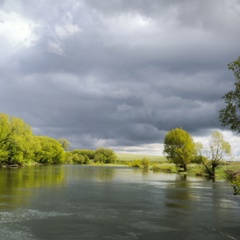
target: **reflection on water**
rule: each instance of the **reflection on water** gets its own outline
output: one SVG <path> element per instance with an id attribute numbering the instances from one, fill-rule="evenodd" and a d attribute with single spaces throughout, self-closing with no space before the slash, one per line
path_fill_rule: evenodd
<path id="1" fill-rule="evenodd" d="M 0 239 L 52 240 L 79 239 L 126 239 L 130 240 L 179 239 L 200 239 L 208 240 L 221 239 L 239 239 L 240 233 L 239 227 L 240 217 L 240 199 L 232 195 L 232 190 L 229 183 L 221 182 L 213 182 L 200 178 L 191 178 L 181 175 L 156 173 L 130 168 L 96 167 L 73 165 L 64 166 L 51 166 L 21 169 L 0 169 Z"/>
<path id="2" fill-rule="evenodd" d="M 69 176 L 71 181 L 72 180 L 74 179 L 77 180 L 85 180 L 90 181 L 88 180 L 95 181 L 105 182 L 112 181 L 114 178 L 115 172 L 115 168 L 113 167 L 100 167 L 102 166 L 97 167 L 87 166 L 83 166 L 75 165 L 75 167 L 72 167 L 70 164 L 67 169 L 66 167 L 67 172 L 67 176 Z"/>
<path id="3" fill-rule="evenodd" d="M 37 167 L 14 169 L 4 168 L 0 169 L 0 209 L 13 209 L 17 208 L 22 207 L 23 204 L 27 204 L 28 201 L 31 197 L 35 188 L 46 187 L 50 188 L 55 187 L 64 183 L 64 166 L 50 166 L 46 167 L 40 166 L 42 167 Z"/>
<path id="4" fill-rule="evenodd" d="M 175 180 L 176 181 L 172 181 L 168 188 L 166 190 L 167 201 L 166 202 L 166 206 L 171 208 L 187 208 L 185 209 L 191 208 L 191 204 L 188 203 L 195 199 L 195 197 L 193 193 L 191 192 L 190 183 L 187 179 L 187 175 L 178 175 Z M 183 190 L 184 188 L 184 192 Z"/>

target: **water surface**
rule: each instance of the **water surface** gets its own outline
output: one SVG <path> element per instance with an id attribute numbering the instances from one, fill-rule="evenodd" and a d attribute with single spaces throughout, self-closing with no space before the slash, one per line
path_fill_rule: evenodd
<path id="1" fill-rule="evenodd" d="M 63 165 L 59 166 L 47 166 L 18 169 L 0 169 L 0 239 L 7 240 L 56 240 L 87 239 L 139 240 L 153 240 L 157 239 L 170 240 L 187 240 L 193 239 L 197 240 L 234 239 L 240 240 L 240 196 L 234 196 L 230 184 L 222 181 L 213 182 L 200 178 L 185 177 L 180 175 L 155 173 L 138 169 L 120 167 L 97 167 L 73 165 Z"/>

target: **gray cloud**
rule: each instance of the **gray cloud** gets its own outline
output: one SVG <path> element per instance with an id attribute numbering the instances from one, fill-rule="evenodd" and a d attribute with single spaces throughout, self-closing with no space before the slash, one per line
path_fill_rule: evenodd
<path id="1" fill-rule="evenodd" d="M 211 129 L 220 128 L 218 120 L 218 112 L 222 105 L 221 96 L 233 87 L 234 79 L 231 72 L 227 68 L 227 64 L 238 57 L 240 36 L 237 30 L 240 17 L 240 6 L 238 1 L 231 0 L 217 1 L 160 1 L 152 0 L 147 2 L 139 0 L 121 1 L 99 1 L 95 0 L 81 1 L 70 0 L 66 1 L 13 1 L 6 0 L 1 3 L 0 15 L 4 23 L 0 24 L 1 45 L 0 68 L 0 108 L 2 112 L 21 117 L 31 125 L 36 133 L 52 136 L 57 138 L 64 137 L 71 141 L 73 147 L 90 148 L 101 146 L 113 146 L 118 149 L 124 146 L 139 146 L 163 141 L 165 133 L 174 127 L 182 127 L 196 136 L 207 135 Z"/>

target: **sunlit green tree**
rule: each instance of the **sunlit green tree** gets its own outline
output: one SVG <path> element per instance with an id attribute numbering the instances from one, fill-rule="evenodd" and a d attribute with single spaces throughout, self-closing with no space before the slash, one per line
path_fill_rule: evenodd
<path id="1" fill-rule="evenodd" d="M 59 141 L 59 142 L 62 146 L 65 151 L 68 151 L 70 147 L 70 142 L 66 139 L 61 138 L 57 140 Z"/>
<path id="2" fill-rule="evenodd" d="M 63 163 L 65 159 L 65 153 L 63 148 L 61 144 L 56 139 L 45 136 L 35 136 L 36 145 L 35 160 L 39 163 L 46 164 L 50 164 Z"/>
<path id="3" fill-rule="evenodd" d="M 117 157 L 113 150 L 112 149 L 104 148 L 98 148 L 95 152 L 94 160 L 95 162 L 106 163 L 112 163 L 116 162 L 117 158 Z"/>
<path id="4" fill-rule="evenodd" d="M 2 164 L 11 165 L 15 164 L 22 165 L 32 160 L 34 153 L 33 146 L 32 148 L 33 142 L 33 134 L 30 126 L 23 121 L 22 119 L 14 117 L 11 118 L 5 114 L 0 114 L 0 127 L 1 131 L 0 136 L 0 160 Z"/>
<path id="5" fill-rule="evenodd" d="M 186 131 L 180 128 L 175 128 L 167 133 L 164 140 L 164 152 L 166 155 L 167 159 L 179 166 L 183 168 L 185 172 L 187 169 L 187 164 L 188 164 L 193 160 L 196 155 L 196 151 L 194 142 L 190 134 Z"/>
<path id="6" fill-rule="evenodd" d="M 224 140 L 223 134 L 215 130 L 212 134 L 209 142 L 209 146 L 205 146 L 205 147 L 200 143 L 196 144 L 199 156 L 201 157 L 201 161 L 205 168 L 206 172 L 211 178 L 215 178 L 215 175 L 216 169 L 219 165 L 223 163 L 224 159 L 225 158 L 230 156 L 231 152 L 231 146 L 228 142 Z"/>

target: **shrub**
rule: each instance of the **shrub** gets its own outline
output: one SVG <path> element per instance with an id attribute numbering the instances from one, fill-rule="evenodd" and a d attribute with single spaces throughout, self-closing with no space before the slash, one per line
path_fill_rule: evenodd
<path id="1" fill-rule="evenodd" d="M 135 160 L 131 162 L 130 161 L 128 165 L 132 167 L 136 167 L 146 169 L 148 169 L 150 165 L 150 160 L 146 158 L 141 159 Z"/>
<path id="2" fill-rule="evenodd" d="M 142 164 L 142 161 L 140 160 L 135 160 L 131 162 L 130 161 L 129 166 L 134 167 L 139 167 L 140 168 Z"/>
<path id="3" fill-rule="evenodd" d="M 199 164 L 191 164 L 188 171 L 191 175 L 199 176 L 203 176 L 207 175 L 206 172 L 206 170 L 204 166 Z"/>
<path id="4" fill-rule="evenodd" d="M 77 149 L 72 151 L 70 151 L 74 154 L 75 153 L 80 155 L 84 155 L 88 156 L 88 158 L 93 160 L 94 159 L 95 151 L 94 150 L 82 149 Z"/>
<path id="5" fill-rule="evenodd" d="M 176 167 L 174 164 L 155 164 L 152 166 L 152 170 L 155 172 L 160 172 L 169 173 L 173 173 L 177 172 Z"/>
<path id="6" fill-rule="evenodd" d="M 234 194 L 235 195 L 240 195 L 240 170 L 238 167 L 236 170 L 236 167 L 233 171 L 233 169 L 229 169 L 225 170 L 226 176 L 229 181 L 233 184 Z"/>
<path id="7" fill-rule="evenodd" d="M 150 164 L 150 160 L 146 158 L 143 158 L 142 161 L 142 166 L 144 169 L 148 169 Z"/>
<path id="8" fill-rule="evenodd" d="M 103 148 L 99 148 L 95 151 L 94 162 L 107 163 L 115 163 L 117 159 L 117 157 L 113 150 L 111 149 Z"/>

